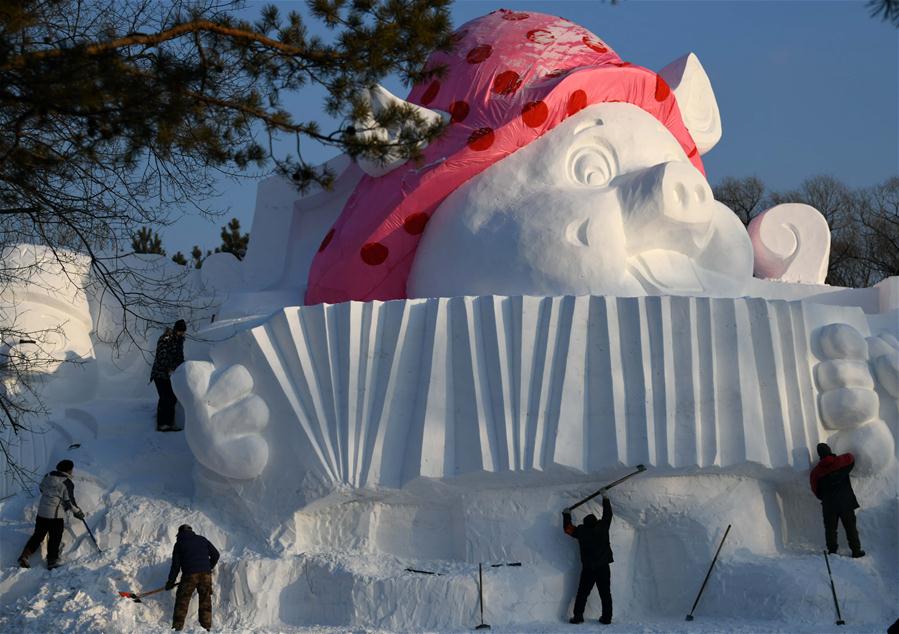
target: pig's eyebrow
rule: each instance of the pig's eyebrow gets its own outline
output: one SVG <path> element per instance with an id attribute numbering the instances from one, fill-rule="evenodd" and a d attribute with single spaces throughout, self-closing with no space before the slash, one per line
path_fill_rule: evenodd
<path id="1" fill-rule="evenodd" d="M 577 126 L 574 132 L 575 135 L 589 128 L 596 127 L 604 125 L 603 119 L 597 118 L 596 120 L 590 121 L 585 121 Z"/>

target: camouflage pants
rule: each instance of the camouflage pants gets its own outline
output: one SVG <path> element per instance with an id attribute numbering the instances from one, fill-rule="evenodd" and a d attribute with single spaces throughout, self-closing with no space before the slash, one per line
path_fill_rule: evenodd
<path id="1" fill-rule="evenodd" d="M 212 574 L 208 573 L 196 573 L 188 575 L 182 575 L 177 591 L 173 617 L 173 629 L 181 630 L 187 615 L 194 590 L 199 594 L 199 609 L 198 618 L 200 623 L 206 630 L 210 630 L 212 625 L 212 608 L 211 604 L 212 590 Z"/>

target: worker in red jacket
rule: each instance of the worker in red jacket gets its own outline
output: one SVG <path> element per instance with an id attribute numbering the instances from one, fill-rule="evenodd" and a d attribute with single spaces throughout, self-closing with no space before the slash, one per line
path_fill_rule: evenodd
<path id="1" fill-rule="evenodd" d="M 816 450 L 821 461 L 811 470 L 810 483 L 812 491 L 821 502 L 825 529 L 826 546 L 830 554 L 836 553 L 838 548 L 838 521 L 842 522 L 853 558 L 863 557 L 866 553 L 861 548 L 856 522 L 855 511 L 859 506 L 851 484 L 849 475 L 854 466 L 854 458 L 851 452 L 835 456 L 827 443 L 819 443 Z"/>

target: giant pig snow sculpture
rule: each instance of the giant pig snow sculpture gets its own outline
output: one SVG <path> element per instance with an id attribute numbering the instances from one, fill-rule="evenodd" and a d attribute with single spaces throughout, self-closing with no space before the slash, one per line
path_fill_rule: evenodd
<path id="1" fill-rule="evenodd" d="M 335 158 L 336 188 L 297 199 L 289 185 L 275 179 L 261 184 L 244 278 L 256 286 L 222 308 L 222 329 L 237 333 L 210 348 L 208 360 L 188 361 L 172 379 L 188 415 L 187 439 L 209 482 L 238 489 L 241 498 L 276 519 L 348 485 L 354 494 L 470 474 L 538 471 L 552 479 L 642 462 L 661 469 L 748 469 L 767 474 L 808 468 L 809 450 L 832 429 L 820 419 L 812 372 L 817 329 L 834 320 L 826 309 L 740 297 L 769 292 L 752 287 L 753 253 L 749 236 L 731 211 L 713 199 L 700 158 L 721 136 L 720 118 L 708 78 L 694 55 L 683 56 L 658 74 L 626 63 L 594 35 L 558 17 L 499 11 L 462 26 L 454 52 L 433 57 L 449 66 L 448 77 L 412 88 L 411 102 L 450 114 L 449 130 L 414 164 L 392 159 L 381 165 Z M 882 426 L 868 425 L 852 432 L 867 445 L 883 441 Z M 873 471 L 886 465 L 893 449 L 865 453 Z M 377 87 L 369 94 L 374 109 L 396 99 Z M 769 248 L 790 269 L 797 260 L 789 248 Z M 827 388 L 839 388 L 849 376 L 841 373 Z M 302 294 L 308 306 L 285 308 Z M 820 261 L 801 259 L 816 275 Z"/>
<path id="2" fill-rule="evenodd" d="M 752 274 L 752 246 L 744 229 L 727 208 L 715 202 L 705 178 L 700 154 L 712 147 L 721 135 L 720 117 L 710 84 L 695 55 L 681 58 L 659 73 L 624 62 L 607 44 L 588 31 L 563 19 L 541 14 L 498 11 L 460 27 L 453 52 L 433 54 L 428 64 L 446 64 L 446 77 L 413 87 L 409 102 L 449 113 L 449 129 L 425 151 L 421 164 L 392 165 L 368 170 L 323 239 L 311 266 L 305 303 L 471 294 L 597 294 L 636 295 L 667 293 L 738 295 Z"/>

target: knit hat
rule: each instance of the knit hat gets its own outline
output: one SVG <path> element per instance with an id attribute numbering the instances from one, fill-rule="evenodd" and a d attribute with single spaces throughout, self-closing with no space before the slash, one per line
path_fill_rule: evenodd
<path id="1" fill-rule="evenodd" d="M 587 514 L 589 515 L 585 516 L 583 524 L 587 526 L 591 526 L 597 523 L 598 520 L 594 514 Z"/>
<path id="2" fill-rule="evenodd" d="M 71 473 L 74 467 L 74 462 L 68 459 L 64 459 L 56 464 L 56 470 L 67 473 Z"/>
<path id="3" fill-rule="evenodd" d="M 193 531 L 192 527 L 188 524 L 183 524 L 178 527 L 178 533 L 187 532 L 193 532 Z"/>
<path id="4" fill-rule="evenodd" d="M 500 10 L 466 23 L 454 33 L 455 47 L 449 53 L 437 52 L 430 56 L 427 66 L 446 65 L 446 76 L 413 86 L 408 102 L 450 113 L 450 125 L 441 137 L 424 149 L 421 163 L 410 162 L 378 178 L 363 176 L 333 227 L 327 232 L 311 265 L 305 301 L 309 304 L 406 298 L 406 284 L 419 242 L 429 219 L 446 197 L 469 179 L 523 147 L 588 106 L 608 102 L 625 102 L 641 107 L 668 128 L 694 166 L 704 173 L 697 147 L 684 124 L 674 95 L 665 81 L 653 71 L 626 63 L 604 42 L 589 31 L 562 18 L 538 13 Z"/>
<path id="5" fill-rule="evenodd" d="M 831 449 L 827 443 L 819 443 L 817 446 L 817 451 L 819 458 L 823 458 L 830 455 L 834 455 Z"/>
<path id="6" fill-rule="evenodd" d="M 175 322 L 173 329 L 176 332 L 187 332 L 187 325 L 184 319 L 180 319 Z"/>

